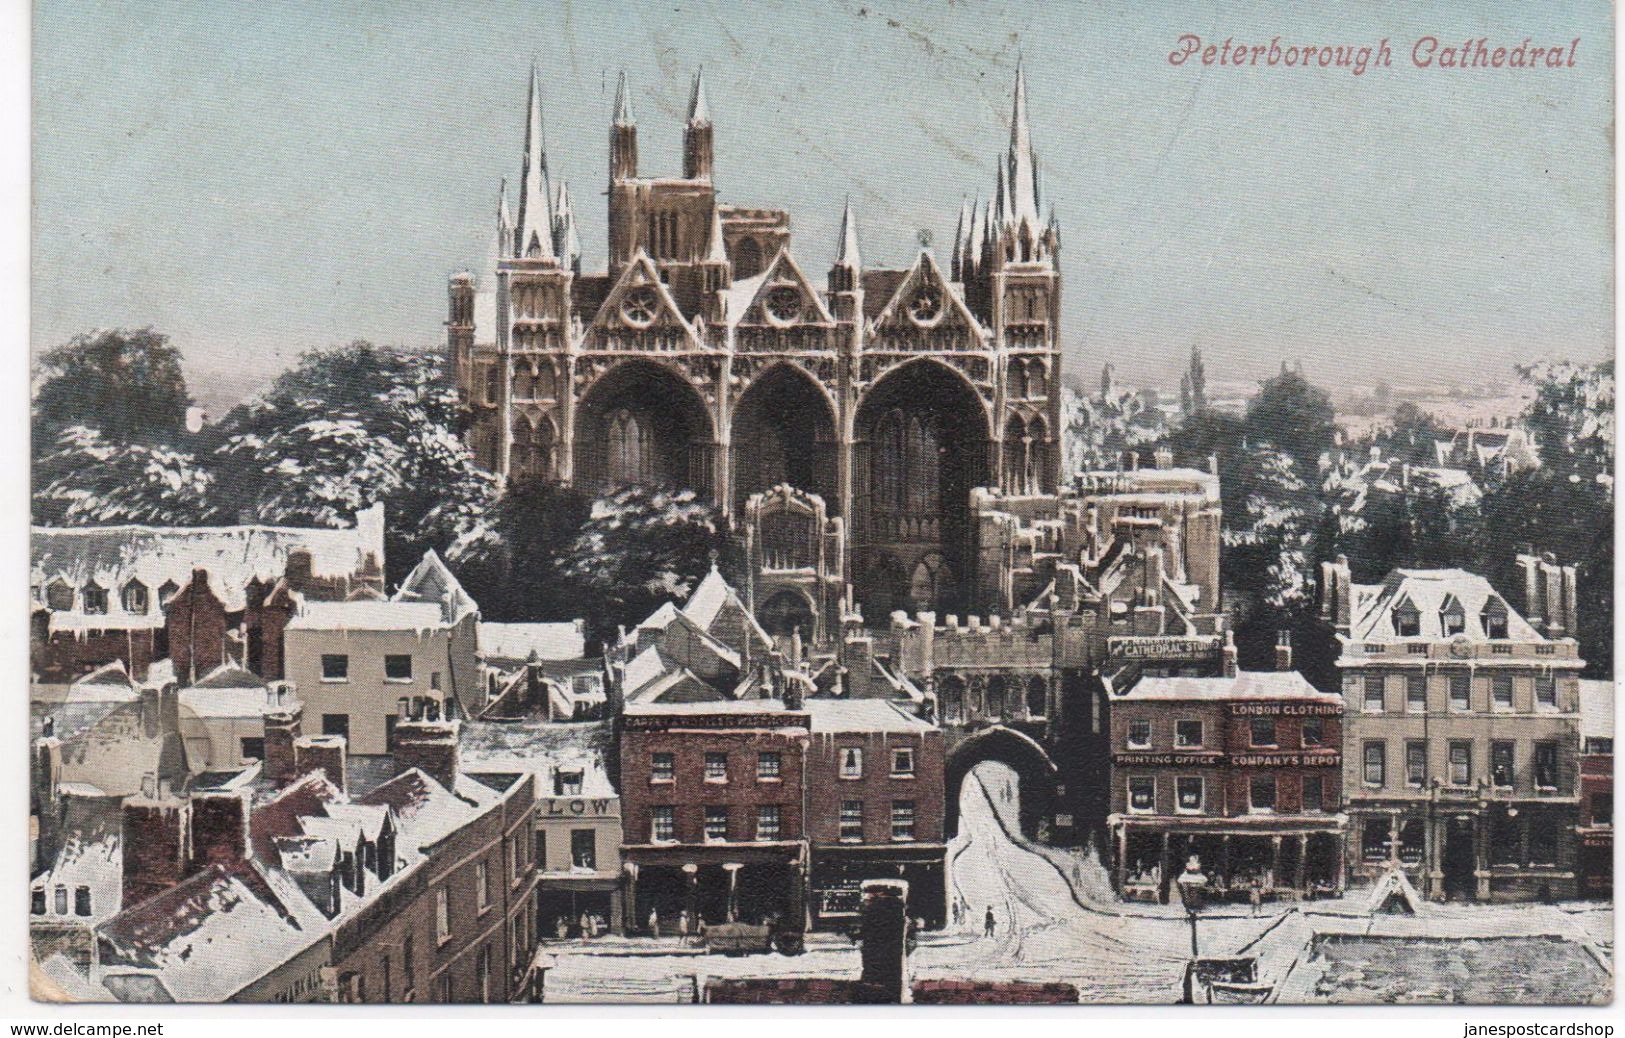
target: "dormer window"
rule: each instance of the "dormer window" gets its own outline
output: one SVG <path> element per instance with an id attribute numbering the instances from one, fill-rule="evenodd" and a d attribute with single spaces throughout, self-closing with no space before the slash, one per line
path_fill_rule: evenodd
<path id="1" fill-rule="evenodd" d="M 1452 595 L 1440 608 L 1440 622 L 1441 632 L 1444 637 L 1450 637 L 1465 633 L 1465 611 L 1459 601 Z"/>
<path id="2" fill-rule="evenodd" d="M 45 592 L 46 606 L 53 611 L 66 612 L 73 610 L 74 596 L 73 588 L 66 581 L 59 579 L 48 584 Z"/>
<path id="3" fill-rule="evenodd" d="M 158 603 L 160 609 L 165 609 L 178 591 L 180 587 L 172 580 L 167 580 L 158 588 Z"/>
<path id="4" fill-rule="evenodd" d="M 1508 635 L 1508 611 L 1506 605 L 1498 598 L 1492 597 L 1487 600 L 1480 618 L 1485 637 L 1492 639 L 1506 639 Z"/>
<path id="5" fill-rule="evenodd" d="M 556 796 L 581 796 L 583 780 L 583 771 L 579 769 L 566 769 L 560 768 L 555 770 L 554 783 Z"/>
<path id="6" fill-rule="evenodd" d="M 138 580 L 130 580 L 122 590 L 121 597 L 123 610 L 127 613 L 133 615 L 146 615 L 149 610 L 149 595 L 148 588 Z"/>
<path id="7" fill-rule="evenodd" d="M 108 591 L 93 581 L 88 583 L 82 588 L 83 612 L 90 615 L 105 615 L 108 611 Z"/>
<path id="8" fill-rule="evenodd" d="M 1397 637 L 1416 637 L 1421 635 L 1420 612 L 1413 603 L 1406 599 L 1394 607 L 1392 617 L 1393 628 Z"/>

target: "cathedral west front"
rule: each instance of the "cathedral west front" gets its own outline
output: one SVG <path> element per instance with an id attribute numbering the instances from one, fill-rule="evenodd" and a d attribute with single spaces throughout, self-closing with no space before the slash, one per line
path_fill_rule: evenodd
<path id="1" fill-rule="evenodd" d="M 623 74 L 608 130 L 608 233 L 606 270 L 585 273 L 570 191 L 549 181 L 538 78 L 532 72 L 517 210 L 502 189 L 491 269 L 455 275 L 449 285 L 448 346 L 477 461 L 508 482 L 548 479 L 598 493 L 628 484 L 690 488 L 739 517 L 753 497 L 775 491 L 818 500 L 818 506 L 775 512 L 759 537 L 787 572 L 832 529 L 843 543 L 838 562 L 864 615 L 882 623 L 892 611 L 977 608 L 975 491 L 986 486 L 1012 496 L 1055 494 L 1060 470 L 1059 232 L 1053 213 L 1043 217 L 1022 72 L 1017 70 L 1008 145 L 990 202 L 962 206 L 951 254 L 945 264 L 923 249 L 906 269 L 865 265 L 858 217 L 849 203 L 842 217 L 836 259 L 819 284 L 798 263 L 787 211 L 725 203 L 713 189 L 713 120 L 702 75 L 693 80 L 679 175 L 652 175 L 640 161 L 637 118 Z"/>

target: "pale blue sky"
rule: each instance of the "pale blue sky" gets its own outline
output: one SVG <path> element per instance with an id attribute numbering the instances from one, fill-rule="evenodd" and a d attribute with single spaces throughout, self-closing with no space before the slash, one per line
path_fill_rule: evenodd
<path id="1" fill-rule="evenodd" d="M 931 228 L 943 258 L 963 193 L 991 192 L 995 157 L 1005 145 L 1014 62 L 1024 54 L 1043 185 L 1062 222 L 1066 363 L 1090 380 L 1108 358 L 1129 378 L 1171 380 L 1193 342 L 1204 346 L 1211 378 L 1261 377 L 1289 358 L 1327 384 L 1481 378 L 1540 355 L 1592 360 L 1612 352 L 1612 24 L 1608 3 L 1434 4 L 1261 5 L 1236 3 L 909 4 L 880 0 L 811 4 L 685 1 L 656 4 L 504 2 L 43 2 L 35 10 L 34 348 L 46 348 L 92 326 L 155 324 L 183 348 L 194 388 L 215 413 L 289 364 L 300 350 L 360 338 L 425 347 L 443 342 L 444 277 L 487 254 L 498 177 L 518 178 L 527 66 L 541 61 L 551 172 L 572 184 L 589 268 L 602 266 L 607 127 L 616 71 L 625 67 L 635 90 L 643 171 L 675 174 L 689 77 L 703 63 L 716 130 L 716 180 L 725 201 L 788 208 L 797 258 L 819 281 L 832 256 L 842 197 L 853 196 L 868 262 L 906 263 L 920 228 Z M 1166 57 L 1182 32 L 1265 43 L 1364 44 L 1390 38 L 1395 67 L 1367 72 L 1171 67 Z M 1409 66 L 1411 43 L 1424 34 L 1554 46 L 1582 37 L 1573 70 L 1427 72 Z"/>

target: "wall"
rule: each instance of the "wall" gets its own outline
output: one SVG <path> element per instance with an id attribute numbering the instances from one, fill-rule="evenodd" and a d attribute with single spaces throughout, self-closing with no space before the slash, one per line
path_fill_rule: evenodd
<path id="1" fill-rule="evenodd" d="M 704 805 L 729 806 L 729 841 L 754 841 L 757 805 L 780 804 L 780 840 L 802 839 L 803 771 L 807 737 L 805 733 L 787 734 L 783 730 L 745 729 L 739 730 L 625 731 L 622 738 L 621 787 L 626 842 L 633 845 L 651 843 L 650 806 L 657 804 L 675 805 L 677 842 L 703 843 Z M 772 750 L 781 753 L 781 779 L 777 782 L 759 782 L 756 777 L 757 753 Z M 728 753 L 728 782 L 722 783 L 704 781 L 705 752 Z M 652 782 L 652 753 L 675 753 L 675 782 Z"/>
<path id="2" fill-rule="evenodd" d="M 353 755 L 373 755 L 387 753 L 385 718 L 399 715 L 398 699 L 424 697 L 443 704 L 450 695 L 452 665 L 448 663 L 448 649 L 454 662 L 462 652 L 453 648 L 450 633 L 443 629 L 419 631 L 347 631 L 293 629 L 286 631 L 287 676 L 295 685 L 304 704 L 304 727 L 307 734 L 321 734 L 324 714 L 349 714 L 349 752 Z M 325 654 L 349 655 L 349 678 L 344 681 L 323 680 L 321 656 Z M 408 681 L 385 678 L 384 656 L 403 653 L 412 657 L 412 678 Z M 473 687 L 472 650 L 470 654 L 468 685 L 459 674 L 460 689 Z M 439 689 L 432 688 L 437 673 Z"/>
<path id="3" fill-rule="evenodd" d="M 912 800 L 915 804 L 915 839 L 916 843 L 940 843 L 943 839 L 943 816 L 945 789 L 944 743 L 941 731 L 911 732 L 812 733 L 807 752 L 808 838 L 816 845 L 838 845 L 840 805 L 843 800 L 861 799 L 864 803 L 864 844 L 892 844 L 890 821 L 893 800 Z M 845 779 L 839 776 L 840 751 L 848 747 L 861 748 L 863 755 L 863 778 Z M 891 750 L 894 746 L 914 749 L 914 777 L 908 778 L 891 775 Z"/>

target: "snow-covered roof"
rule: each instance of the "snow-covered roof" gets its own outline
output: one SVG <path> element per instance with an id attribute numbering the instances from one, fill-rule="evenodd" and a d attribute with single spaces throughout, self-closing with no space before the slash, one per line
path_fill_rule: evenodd
<path id="1" fill-rule="evenodd" d="M 802 709 L 810 716 L 810 729 L 815 732 L 843 733 L 860 732 L 917 733 L 935 731 L 935 726 L 912 713 L 901 703 L 880 699 L 831 699 L 811 698 L 804 701 Z"/>
<path id="2" fill-rule="evenodd" d="M 371 791 L 361 799 L 361 803 L 389 807 L 401 821 L 403 833 L 418 848 L 426 851 L 501 799 L 495 790 L 460 773 L 455 777 L 453 788 L 449 789 L 421 770 L 414 767 Z"/>
<path id="3" fill-rule="evenodd" d="M 584 628 L 581 621 L 546 623 L 496 623 L 482 621 L 478 627 L 478 641 L 481 655 L 488 661 L 497 660 L 523 662 L 534 652 L 539 659 L 545 661 L 577 660 L 585 656 Z"/>
<path id="4" fill-rule="evenodd" d="M 122 975 L 152 976 L 176 1002 L 221 1002 L 260 978 L 275 964 L 289 960 L 318 939 L 321 931 L 309 927 L 321 917 L 301 899 L 281 898 L 252 867 L 211 865 L 176 886 L 107 921 L 98 931 L 104 953 L 101 965 L 105 985 L 114 992 L 114 980 Z"/>
<path id="5" fill-rule="evenodd" d="M 1144 677 L 1119 698 L 1126 700 L 1206 701 L 1257 699 L 1288 699 L 1342 705 L 1341 695 L 1319 691 L 1296 671 L 1242 671 L 1231 677 Z"/>
<path id="6" fill-rule="evenodd" d="M 260 676 L 233 662 L 227 661 L 194 683 L 193 688 L 202 689 L 255 689 L 263 692 L 268 686 Z"/>
<path id="7" fill-rule="evenodd" d="M 115 660 L 70 683 L 64 702 L 134 702 L 140 698 L 140 687 L 130 678 L 122 660 Z"/>
<path id="8" fill-rule="evenodd" d="M 189 717 L 203 718 L 260 719 L 269 707 L 265 688 L 217 688 L 213 689 L 193 687 L 180 690 L 180 704 L 182 719 Z"/>
<path id="9" fill-rule="evenodd" d="M 491 771 L 541 772 L 555 761 L 586 759 L 604 760 L 615 739 L 610 721 L 556 723 L 527 718 L 513 721 L 463 721 L 458 749 L 465 770 L 476 773 Z"/>
<path id="10" fill-rule="evenodd" d="M 358 631 L 411 631 L 424 632 L 442 629 L 445 625 L 441 605 L 434 603 L 366 600 L 339 602 L 302 602 L 298 612 L 287 624 L 286 630 Z"/>
<path id="11" fill-rule="evenodd" d="M 434 603 L 440 608 L 443 621 L 449 625 L 456 624 L 467 616 L 478 612 L 478 606 L 434 550 L 429 549 L 403 582 L 393 598 L 394 601 L 406 603 Z"/>
<path id="12" fill-rule="evenodd" d="M 243 526 L 183 528 L 134 525 L 66 528 L 32 527 L 30 579 L 37 603 L 43 603 L 44 588 L 60 579 L 75 591 L 73 610 L 51 613 L 53 629 L 161 626 L 164 618 L 158 602 L 160 588 L 186 586 L 196 567 L 207 569 L 212 590 L 230 612 L 244 608 L 244 588 L 253 578 L 268 583 L 283 576 L 288 553 L 297 550 L 309 551 L 315 576 L 342 576 L 358 573 L 369 555 L 380 568 L 384 563 L 384 508 L 379 504 L 357 514 L 354 527 L 340 529 L 247 525 Z M 82 589 L 92 581 L 109 593 L 107 614 L 84 614 Z M 121 592 L 133 580 L 148 589 L 146 613 L 126 613 Z"/>
<path id="13" fill-rule="evenodd" d="M 31 887 L 47 891 L 47 911 L 55 911 L 54 887 L 65 887 L 69 895 L 67 920 L 92 925 L 116 914 L 121 907 L 122 885 L 122 807 L 119 798 L 68 796 L 64 802 L 65 816 L 62 823 L 62 845 L 49 869 L 33 879 Z M 89 915 L 78 915 L 75 900 L 80 887 L 86 888 L 90 896 Z"/>
<path id="14" fill-rule="evenodd" d="M 782 701 L 771 699 L 750 699 L 746 700 L 726 700 L 692 703 L 669 703 L 661 702 L 628 704 L 625 709 L 625 716 L 663 716 L 771 713 L 785 713 L 786 709 Z M 799 715 L 791 712 L 785 719 L 787 723 L 794 723 Z"/>
<path id="15" fill-rule="evenodd" d="M 1612 680 L 1581 679 L 1579 683 L 1580 689 L 1580 734 L 1583 739 L 1605 738 L 1612 739 L 1614 735 L 1615 686 Z"/>
<path id="16" fill-rule="evenodd" d="M 1351 639 L 1357 641 L 1394 641 L 1407 640 L 1397 633 L 1393 613 L 1401 606 L 1413 606 L 1417 613 L 1419 635 L 1405 637 L 1433 641 L 1459 636 L 1474 641 L 1489 641 L 1481 619 L 1487 606 L 1493 604 L 1505 611 L 1507 622 L 1506 638 L 1515 641 L 1545 641 L 1544 637 L 1501 597 L 1484 577 L 1459 569 L 1395 569 L 1380 584 L 1351 586 L 1352 610 Z M 1441 615 L 1447 608 L 1454 613 L 1458 608 L 1464 621 L 1460 635 L 1446 635 Z"/>

